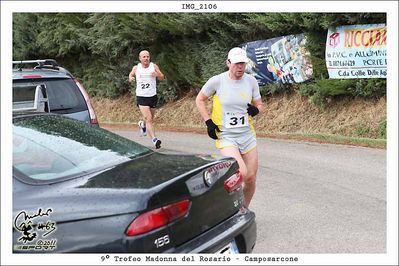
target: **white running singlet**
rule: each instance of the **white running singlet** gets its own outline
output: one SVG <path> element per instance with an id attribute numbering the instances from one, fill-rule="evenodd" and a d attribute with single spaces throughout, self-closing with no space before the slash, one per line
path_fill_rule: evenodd
<path id="1" fill-rule="evenodd" d="M 251 104 L 252 100 L 256 100 L 261 99 L 258 83 L 254 77 L 245 73 L 240 80 L 233 80 L 229 78 L 228 71 L 215 76 L 214 76 L 208 80 L 201 90 L 208 97 L 213 96 L 213 100 L 212 119 L 215 124 L 221 126 L 221 130 L 236 133 L 246 133 L 252 126 L 252 117 L 249 117 L 247 113 L 247 104 Z"/>
<path id="2" fill-rule="evenodd" d="M 221 132 L 217 132 L 218 138 L 215 143 L 217 148 L 221 149 L 226 147 L 233 146 L 238 148 L 242 155 L 252 150 L 256 145 L 256 134 L 253 125 L 253 118 L 247 114 L 247 104 L 251 104 L 252 100 L 256 100 L 261 99 L 258 83 L 254 77 L 245 73 L 240 80 L 233 80 L 229 78 L 228 71 L 210 78 L 202 88 L 202 92 L 208 97 L 213 96 L 213 104 L 211 117 L 213 122 L 220 127 Z"/>
<path id="3" fill-rule="evenodd" d="M 152 75 L 155 71 L 154 64 L 151 62 L 147 68 L 143 68 L 142 64 L 138 62 L 136 73 L 136 96 L 147 97 L 151 97 L 155 95 L 156 95 L 156 77 L 152 76 Z"/>

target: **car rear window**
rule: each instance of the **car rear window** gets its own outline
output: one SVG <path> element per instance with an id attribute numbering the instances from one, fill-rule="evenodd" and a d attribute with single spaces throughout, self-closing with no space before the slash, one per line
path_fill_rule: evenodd
<path id="1" fill-rule="evenodd" d="M 15 118 L 13 125 L 13 167 L 25 177 L 28 177 L 37 181 L 54 181 L 65 178 L 79 176 L 98 171 L 132 160 L 132 158 L 151 152 L 151 150 L 137 143 L 124 138 L 106 130 L 88 125 L 72 119 L 63 117 L 56 115 L 38 115 L 22 118 Z"/>
<path id="2" fill-rule="evenodd" d="M 82 94 L 76 84 L 72 79 L 66 78 L 64 79 L 37 79 L 15 80 L 13 82 L 13 91 L 18 89 L 24 86 L 30 86 L 34 87 L 40 84 L 45 84 L 47 89 L 48 96 L 50 108 L 50 112 L 62 114 L 78 112 L 85 111 L 88 109 L 84 98 Z"/>

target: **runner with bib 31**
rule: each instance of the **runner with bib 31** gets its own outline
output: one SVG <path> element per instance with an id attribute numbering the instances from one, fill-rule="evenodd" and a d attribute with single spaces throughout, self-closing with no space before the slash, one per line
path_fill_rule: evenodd
<path id="1" fill-rule="evenodd" d="M 258 155 L 256 141 L 256 134 L 253 125 L 253 117 L 257 115 L 263 111 L 263 105 L 257 81 L 254 77 L 244 72 L 248 59 L 244 50 L 237 46 L 229 51 L 226 63 L 229 70 L 218 75 L 211 77 L 205 84 L 197 96 L 196 100 L 196 104 L 199 111 L 206 124 L 209 137 L 216 140 L 216 146 L 220 151 L 222 155 L 234 157 L 238 162 L 244 183 L 244 203 L 248 207 L 254 194 L 256 185 L 256 178 L 258 166 Z M 213 101 L 211 118 L 206 108 L 206 102 L 211 96 Z"/>

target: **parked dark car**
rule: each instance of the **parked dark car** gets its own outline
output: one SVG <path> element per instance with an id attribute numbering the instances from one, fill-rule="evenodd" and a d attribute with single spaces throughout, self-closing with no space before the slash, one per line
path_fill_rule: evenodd
<path id="1" fill-rule="evenodd" d="M 104 129 L 91 126 L 73 119 L 51 113 L 13 112 L 13 252 L 50 253 L 192 253 L 251 253 L 256 241 L 255 214 L 243 206 L 242 178 L 235 159 L 227 157 L 214 158 L 209 156 L 178 154 L 167 151 L 162 153 L 156 152 Z"/>
<path id="2" fill-rule="evenodd" d="M 83 86 L 68 70 L 61 66 L 53 59 L 45 59 L 43 60 L 35 60 L 13 61 L 13 103 L 19 105 L 24 102 L 33 100 L 31 92 L 39 85 L 44 86 L 47 92 L 46 98 L 48 98 L 48 108 L 44 111 L 60 114 L 98 126 L 98 122 L 93 108 L 90 102 L 89 96 Z"/>

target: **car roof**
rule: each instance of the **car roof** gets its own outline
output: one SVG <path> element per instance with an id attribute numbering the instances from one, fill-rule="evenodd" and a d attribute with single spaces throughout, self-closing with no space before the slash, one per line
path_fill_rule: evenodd
<path id="1" fill-rule="evenodd" d="M 30 78 L 72 78 L 72 76 L 70 73 L 54 69 L 13 69 L 13 80 L 25 79 Z M 41 76 L 39 77 L 36 76 Z"/>

